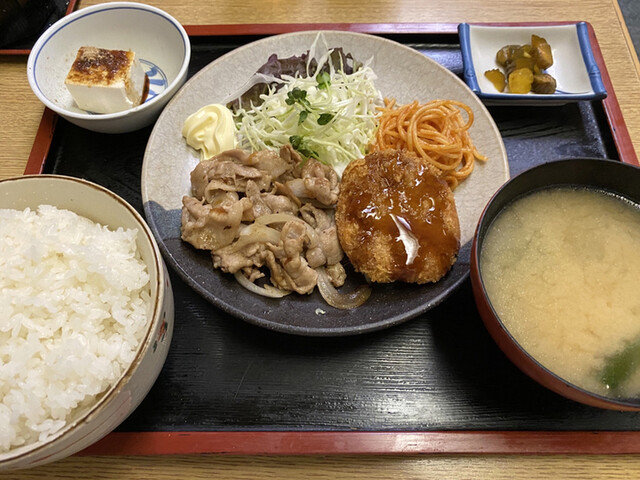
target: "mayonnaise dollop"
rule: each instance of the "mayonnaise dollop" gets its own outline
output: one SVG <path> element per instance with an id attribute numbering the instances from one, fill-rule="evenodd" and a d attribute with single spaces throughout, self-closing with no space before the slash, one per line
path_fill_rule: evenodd
<path id="1" fill-rule="evenodd" d="M 182 133 L 189 145 L 201 153 L 201 160 L 206 160 L 221 152 L 232 149 L 236 147 L 236 130 L 231 111 L 226 106 L 218 104 L 211 104 L 201 108 L 186 119 L 183 126 Z"/>

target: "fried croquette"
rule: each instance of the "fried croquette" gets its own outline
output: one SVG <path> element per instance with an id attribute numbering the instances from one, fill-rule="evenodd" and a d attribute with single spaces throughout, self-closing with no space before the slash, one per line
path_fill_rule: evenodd
<path id="1" fill-rule="evenodd" d="M 343 174 L 335 217 L 340 243 L 355 269 L 364 274 L 373 282 L 386 283 L 397 281 L 421 284 L 438 281 L 448 272 L 456 260 L 460 245 L 460 227 L 453 194 L 447 183 L 438 177 L 439 171 L 413 154 L 397 150 L 386 150 L 372 153 L 363 158 L 350 163 Z"/>

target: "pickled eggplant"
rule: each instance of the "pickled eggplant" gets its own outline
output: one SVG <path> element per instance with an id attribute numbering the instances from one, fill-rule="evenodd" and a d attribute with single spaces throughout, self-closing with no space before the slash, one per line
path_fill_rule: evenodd
<path id="1" fill-rule="evenodd" d="M 533 81 L 531 87 L 531 92 L 538 94 L 553 94 L 556 89 L 556 82 L 555 78 L 548 74 L 544 73 L 538 74 L 533 74 Z"/>
<path id="2" fill-rule="evenodd" d="M 517 45 L 507 45 L 498 50 L 496 57 L 496 61 L 498 65 L 504 68 L 507 64 L 514 56 L 516 51 L 520 47 Z"/>

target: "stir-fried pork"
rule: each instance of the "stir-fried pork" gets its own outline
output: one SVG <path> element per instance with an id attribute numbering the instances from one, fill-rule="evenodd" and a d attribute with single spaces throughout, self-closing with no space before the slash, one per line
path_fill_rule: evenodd
<path id="1" fill-rule="evenodd" d="M 183 197 L 182 226 L 182 239 L 190 243 L 198 249 L 215 250 L 231 243 L 237 234 L 240 226 L 244 211 L 249 205 L 247 197 L 239 199 L 236 193 L 234 200 L 233 195 L 222 198 L 214 205 L 204 203 L 196 198 L 188 197 Z"/>
<path id="2" fill-rule="evenodd" d="M 296 196 L 315 200 L 320 205 L 325 207 L 334 206 L 337 201 L 339 190 L 339 179 L 337 173 L 330 167 L 321 163 L 314 159 L 308 159 L 302 167 L 295 170 L 294 176 L 285 183 Z"/>
<path id="3" fill-rule="evenodd" d="M 344 283 L 345 275 L 341 262 L 343 255 L 338 239 L 332 211 L 339 191 L 339 179 L 333 169 L 313 159 L 304 160 L 288 145 L 275 152 L 266 150 L 250 154 L 241 150 L 227 151 L 197 165 L 191 174 L 193 196 L 183 197 L 182 238 L 197 248 L 210 250 L 214 267 L 233 274 L 241 272 L 252 282 L 264 276 L 265 267 L 269 270 L 271 283 L 280 289 L 295 291 L 302 294 L 312 292 L 318 282 L 316 268 L 325 267 L 333 284 L 338 287 Z M 285 214 L 272 222 L 250 224 L 264 215 Z"/>
<path id="4" fill-rule="evenodd" d="M 246 186 L 245 192 L 246 196 L 253 204 L 253 215 L 254 219 L 264 215 L 275 213 L 286 213 L 296 216 L 300 205 L 287 196 L 278 194 L 277 188 L 272 192 L 261 192 L 259 187 L 255 182 L 249 181 Z"/>
<path id="5" fill-rule="evenodd" d="M 302 222 L 296 221 L 289 221 L 283 225 L 281 236 L 281 240 L 277 245 L 267 244 L 267 246 L 274 254 L 275 258 L 282 267 L 282 269 L 276 269 L 277 274 L 271 277 L 276 286 L 285 290 L 293 290 L 302 294 L 311 292 L 314 288 L 317 282 L 317 274 L 315 270 L 309 266 L 304 256 L 304 250 L 310 241 L 306 228 Z"/>
<path id="6" fill-rule="evenodd" d="M 301 217 L 315 229 L 318 235 L 320 245 L 318 246 L 321 250 L 325 258 L 325 264 L 330 265 L 339 263 L 343 257 L 343 251 L 340 245 L 334 220 L 333 215 L 324 210 L 317 208 L 310 204 L 305 204 L 300 210 Z"/>

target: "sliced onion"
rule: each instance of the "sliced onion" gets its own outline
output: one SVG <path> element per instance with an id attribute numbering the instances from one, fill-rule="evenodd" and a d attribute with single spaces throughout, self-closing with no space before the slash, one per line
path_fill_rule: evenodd
<path id="1" fill-rule="evenodd" d="M 264 225 L 256 224 L 251 224 L 241 231 L 237 241 L 231 245 L 231 251 L 236 252 L 248 245 L 255 243 L 264 243 L 269 242 L 275 244 L 277 244 L 280 238 L 280 233 L 279 231 Z"/>
<path id="2" fill-rule="evenodd" d="M 261 216 L 255 219 L 256 223 L 267 225 L 273 223 L 285 223 L 289 221 L 296 221 L 301 222 L 305 225 L 309 239 L 312 247 L 318 245 L 320 242 L 319 236 L 313 227 L 303 219 L 293 215 L 284 213 L 276 213 L 274 214 L 269 214 Z"/>
<path id="3" fill-rule="evenodd" d="M 318 274 L 318 278 L 317 283 L 319 291 L 325 301 L 330 305 L 339 309 L 350 309 L 355 308 L 363 304 L 369 297 L 371 293 L 371 287 L 368 285 L 363 285 L 351 292 L 343 294 L 334 287 L 324 267 L 318 267 L 316 270 Z"/>
<path id="4" fill-rule="evenodd" d="M 265 285 L 265 287 L 261 287 L 250 281 L 246 277 L 241 271 L 237 271 L 234 275 L 239 284 L 248 290 L 259 295 L 272 298 L 281 298 L 291 293 L 291 291 L 283 290 L 277 288 L 270 285 Z"/>

